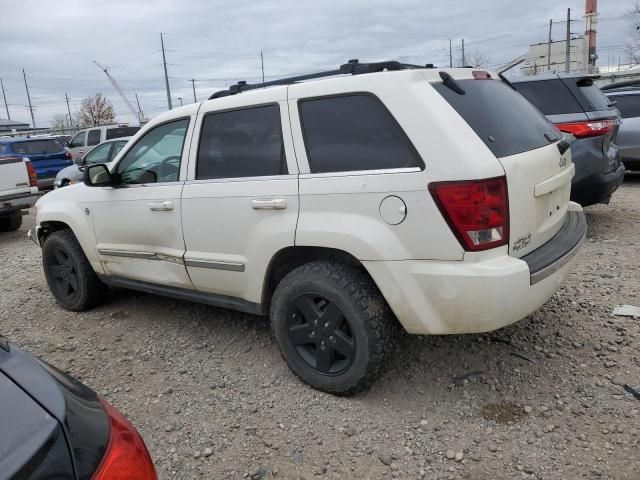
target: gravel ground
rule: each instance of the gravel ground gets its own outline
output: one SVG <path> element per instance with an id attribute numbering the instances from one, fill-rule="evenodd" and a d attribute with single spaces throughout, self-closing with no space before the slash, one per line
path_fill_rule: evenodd
<path id="1" fill-rule="evenodd" d="M 630 176 L 609 205 L 588 208 L 589 237 L 565 286 L 539 311 L 519 323 L 490 334 L 405 338 L 390 368 L 369 392 L 352 398 L 340 398 L 314 391 L 295 378 L 281 359 L 264 318 L 122 290 L 114 291 L 107 305 L 79 315 L 60 309 L 50 296 L 40 267 L 40 251 L 24 237 L 34 218 L 29 216 L 20 232 L 0 235 L 0 332 L 20 346 L 81 379 L 125 413 L 141 431 L 162 479 L 370 478 L 489 479 L 640 479 L 640 401 L 624 390 L 624 383 L 640 389 L 640 318 L 611 316 L 616 304 L 640 305 L 640 176 Z"/>

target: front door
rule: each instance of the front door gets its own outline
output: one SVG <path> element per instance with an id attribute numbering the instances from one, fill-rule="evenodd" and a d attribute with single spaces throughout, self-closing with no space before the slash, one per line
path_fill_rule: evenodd
<path id="1" fill-rule="evenodd" d="M 88 207 L 92 216 L 97 243 L 97 252 L 107 274 L 147 282 L 177 287 L 192 287 L 183 262 L 185 249 L 180 221 L 182 180 L 186 167 L 186 159 L 192 128 L 191 116 L 160 124 L 150 130 L 131 146 L 112 170 L 112 174 L 121 177 L 121 185 L 114 187 L 94 187 L 96 191 Z"/>
<path id="2" fill-rule="evenodd" d="M 253 304 L 260 303 L 264 275 L 270 261 L 279 250 L 294 245 L 296 223 L 298 216 L 298 190 L 297 169 L 289 125 L 285 89 L 282 98 L 275 102 L 271 91 L 254 92 L 246 98 L 247 106 L 237 105 L 243 95 L 233 97 L 233 110 L 226 99 L 219 99 L 203 104 L 197 120 L 197 136 L 192 143 L 188 177 L 182 196 L 183 214 L 183 228 L 186 247 L 185 264 L 195 287 L 200 291 L 243 299 Z M 262 94 L 265 100 L 263 104 L 260 100 Z"/>

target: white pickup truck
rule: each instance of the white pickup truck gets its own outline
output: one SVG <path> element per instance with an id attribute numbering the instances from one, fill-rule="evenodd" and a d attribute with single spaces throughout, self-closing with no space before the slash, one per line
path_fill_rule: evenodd
<path id="1" fill-rule="evenodd" d="M 0 232 L 14 231 L 21 227 L 22 221 L 22 212 L 27 209 L 33 206 L 39 197 L 37 183 L 37 179 L 35 170 L 30 161 L 26 159 L 18 157 L 6 157 L 0 159 Z"/>

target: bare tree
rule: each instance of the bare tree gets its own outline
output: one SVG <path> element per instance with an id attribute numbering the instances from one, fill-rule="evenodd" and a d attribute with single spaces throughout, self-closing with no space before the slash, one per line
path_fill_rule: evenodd
<path id="1" fill-rule="evenodd" d="M 81 108 L 79 114 L 79 121 L 82 126 L 95 126 L 103 124 L 113 123 L 114 117 L 113 107 L 110 101 L 100 93 L 98 93 L 93 96 L 82 99 Z"/>
<path id="2" fill-rule="evenodd" d="M 627 12 L 627 16 L 629 17 L 630 24 L 629 39 L 625 45 L 625 49 L 629 62 L 633 64 L 640 64 L 640 2 L 636 1 L 632 9 Z"/>
<path id="3" fill-rule="evenodd" d="M 466 56 L 466 60 L 467 66 L 480 67 L 486 68 L 489 64 L 489 58 L 482 52 L 475 48 L 475 51 L 471 53 Z"/>
<path id="4" fill-rule="evenodd" d="M 53 117 L 51 124 L 52 129 L 59 130 L 63 130 L 69 128 L 70 128 L 68 115 L 58 114 Z"/>

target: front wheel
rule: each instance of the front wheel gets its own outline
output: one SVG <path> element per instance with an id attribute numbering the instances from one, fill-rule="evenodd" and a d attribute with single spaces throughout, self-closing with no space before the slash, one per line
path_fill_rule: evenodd
<path id="1" fill-rule="evenodd" d="M 99 279 L 91 266 L 75 236 L 70 230 L 62 230 L 51 233 L 45 240 L 42 251 L 43 266 L 47 284 L 57 303 L 67 310 L 76 311 L 82 311 L 92 308 L 100 303 L 107 288 Z"/>
<path id="2" fill-rule="evenodd" d="M 393 342 L 397 322 L 379 291 L 365 272 L 358 268 L 330 261 L 319 261 L 306 264 L 292 271 L 278 284 L 272 300 L 270 316 L 274 336 L 285 360 L 293 372 L 313 387 L 326 392 L 343 395 L 350 395 L 367 389 L 377 377 L 385 365 Z"/>

